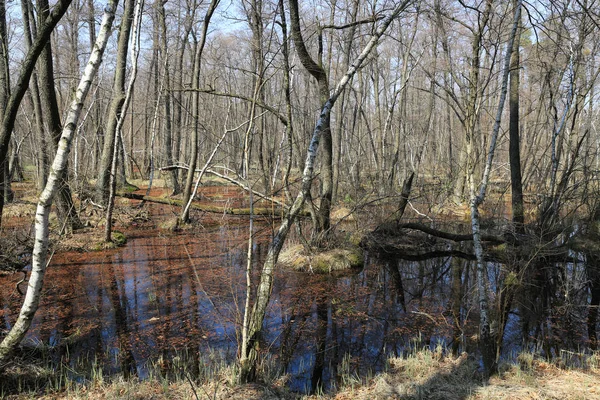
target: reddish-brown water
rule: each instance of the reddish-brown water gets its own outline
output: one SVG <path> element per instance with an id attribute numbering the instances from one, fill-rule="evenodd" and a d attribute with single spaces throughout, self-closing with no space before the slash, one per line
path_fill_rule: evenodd
<path id="1" fill-rule="evenodd" d="M 182 353 L 202 356 L 216 351 L 230 361 L 234 361 L 237 349 L 236 331 L 240 324 L 244 296 L 246 253 L 249 230 L 248 217 L 196 215 L 205 225 L 181 232 L 172 232 L 150 227 L 126 226 L 128 243 L 122 248 L 89 253 L 66 252 L 54 255 L 47 272 L 42 303 L 25 343 L 50 345 L 56 349 L 55 359 L 75 365 L 95 359 L 106 374 L 136 375 L 143 379 L 161 358 L 165 362 Z M 448 288 L 444 283 L 423 287 L 423 263 L 429 263 L 427 271 L 442 270 L 449 260 L 431 260 L 419 263 L 406 261 L 402 266 L 403 279 L 401 291 L 396 280 L 398 263 L 377 263 L 367 259 L 363 270 L 344 276 L 322 276 L 285 271 L 277 271 L 269 313 L 265 321 L 264 356 L 291 376 L 290 385 L 292 390 L 308 391 L 320 381 L 327 387 L 333 386 L 342 373 L 363 375 L 370 370 L 382 369 L 388 353 L 400 353 L 419 332 L 426 338 L 447 336 L 451 327 L 442 315 Z M 0 329 L 8 330 L 16 318 L 22 299 L 14 288 L 21 275 L 0 277 Z M 272 231 L 271 224 L 258 221 L 255 225 L 254 266 L 258 270 Z M 173 216 L 174 208 L 148 203 L 155 224 Z M 217 200 L 238 204 L 244 203 L 226 193 L 221 193 Z M 405 299 L 417 285 L 420 289 L 419 300 Z M 405 303 L 411 303 L 410 309 L 424 311 L 417 314 L 405 311 Z"/>

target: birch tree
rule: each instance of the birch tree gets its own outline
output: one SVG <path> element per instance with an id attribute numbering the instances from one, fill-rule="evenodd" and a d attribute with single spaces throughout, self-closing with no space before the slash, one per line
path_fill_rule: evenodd
<path id="1" fill-rule="evenodd" d="M 481 235 L 479 208 L 484 202 L 492 168 L 492 162 L 494 157 L 508 86 L 508 80 L 514 43 L 520 18 L 522 0 L 518 0 L 515 7 L 513 24 L 504 60 L 501 92 L 495 120 L 490 139 L 490 145 L 482 179 L 477 191 L 472 165 L 468 169 L 468 178 L 470 193 L 471 227 L 472 227 L 474 248 L 477 261 L 477 280 L 478 300 L 480 312 L 479 342 L 485 371 L 487 375 L 497 373 L 497 360 L 494 334 L 491 330 L 491 326 L 486 265 L 482 244 Z"/>
<path id="2" fill-rule="evenodd" d="M 48 16 L 38 28 L 36 37 L 26 54 L 16 81 L 15 87 L 11 89 L 10 96 L 7 97 L 3 109 L 2 121 L 0 127 L 0 172 L 0 191 L 3 195 L 0 198 L 0 216 L 3 212 L 6 188 L 10 187 L 9 176 L 5 173 L 8 169 L 8 151 L 11 137 L 19 107 L 26 92 L 37 61 L 46 44 L 50 39 L 51 34 L 71 3 L 71 0 L 59 0 L 48 15 Z M 6 96 L 6 90 L 9 79 L 8 71 L 8 49 L 5 47 L 5 58 L 0 62 L 7 63 L 7 65 L 3 66 L 3 71 L 0 77 L 4 86 L 1 90 L 5 90 L 2 96 Z M 6 35 L 6 28 L 3 33 L 1 31 L 5 25 L 5 6 L 0 12 L 0 35 Z M 1 40 L 5 42 L 2 46 L 6 45 L 6 38 Z"/>
<path id="3" fill-rule="evenodd" d="M 105 9 L 99 33 L 93 49 L 70 106 L 47 183 L 38 201 L 35 219 L 35 239 L 31 265 L 31 273 L 23 304 L 16 322 L 0 344 L 0 366 L 4 365 L 11 352 L 20 342 L 28 331 L 39 304 L 47 262 L 49 231 L 49 215 L 53 199 L 59 188 L 62 175 L 65 171 L 73 137 L 76 130 L 83 105 L 93 80 L 99 68 L 106 45 L 109 38 L 118 0 L 110 0 Z M 43 47 L 43 43 L 39 43 L 40 52 Z"/>
<path id="4" fill-rule="evenodd" d="M 310 194 L 316 157 L 320 141 L 324 130 L 328 128 L 332 109 L 335 103 L 351 79 L 363 64 L 370 53 L 375 48 L 381 37 L 395 18 L 413 2 L 410 0 L 404 0 L 396 6 L 392 12 L 382 21 L 362 51 L 342 77 L 333 91 L 323 105 L 308 148 L 302 178 L 302 186 L 291 207 L 284 217 L 280 226 L 270 245 L 261 273 L 260 280 L 256 289 L 256 294 L 254 303 L 246 325 L 242 327 L 245 340 L 241 348 L 246 351 L 240 353 L 240 382 L 248 382 L 256 379 L 256 372 L 263 322 L 270 299 L 273 282 L 273 273 L 280 253 L 292 225 Z"/>

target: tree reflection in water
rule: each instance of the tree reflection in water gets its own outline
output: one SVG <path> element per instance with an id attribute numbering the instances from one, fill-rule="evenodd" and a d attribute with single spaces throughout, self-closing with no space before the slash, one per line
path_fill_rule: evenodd
<path id="1" fill-rule="evenodd" d="M 234 362 L 237 350 L 236 330 L 239 326 L 245 279 L 245 258 L 247 227 L 243 218 L 229 217 L 190 231 L 176 233 L 150 229 L 130 229 L 128 244 L 122 248 L 93 253 L 62 253 L 55 256 L 49 269 L 43 302 L 27 340 L 55 345 L 55 359 L 76 366 L 84 360 L 98 360 L 106 374 L 137 375 L 144 380 L 152 366 L 167 367 L 184 354 L 192 360 L 188 373 L 199 374 L 212 361 L 205 355 L 217 352 L 230 362 Z M 384 368 L 387 354 L 400 355 L 412 346 L 446 344 L 455 351 L 472 350 L 470 339 L 476 331 L 472 288 L 473 268 L 464 250 L 451 249 L 424 256 L 408 255 L 409 261 L 393 257 L 383 260 L 367 257 L 364 269 L 346 274 L 324 276 L 285 271 L 277 271 L 262 347 L 265 359 L 290 376 L 290 389 L 303 392 L 327 391 L 349 376 L 364 376 Z M 519 321 L 519 307 L 514 307 L 504 339 L 516 343 L 524 328 L 528 335 L 535 335 L 535 327 L 553 327 L 558 339 L 569 330 L 559 330 L 560 319 Z M 21 299 L 14 291 L 14 276 L 0 277 L 1 329 L 8 329 L 14 321 Z M 255 272 L 260 268 L 271 225 L 264 225 L 254 247 Z M 574 330 L 595 333 L 596 314 L 591 314 Z M 593 272 L 598 268 L 595 254 L 588 254 L 588 268 Z M 596 280 L 591 283 L 592 303 L 599 298 Z M 501 278 L 492 274 L 492 282 Z"/>

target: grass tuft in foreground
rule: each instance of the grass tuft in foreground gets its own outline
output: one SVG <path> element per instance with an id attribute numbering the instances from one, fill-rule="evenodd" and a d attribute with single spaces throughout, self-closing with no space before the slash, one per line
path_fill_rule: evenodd
<path id="1" fill-rule="evenodd" d="M 458 357 L 452 357 L 440 346 L 434 350 L 426 349 L 412 352 L 404 357 L 390 357 L 386 371 L 367 379 L 352 375 L 349 369 L 340 368 L 339 386 L 336 393 L 306 396 L 289 392 L 286 388 L 287 376 L 281 374 L 267 360 L 261 371 L 265 378 L 261 384 L 235 385 L 237 370 L 220 352 L 208 352 L 200 357 L 183 350 L 170 358 L 160 357 L 148 366 L 149 378 L 143 381 L 136 378 L 106 377 L 97 363 L 85 379 L 73 380 L 74 369 L 64 364 L 50 368 L 48 349 L 38 348 L 20 356 L 20 361 L 5 370 L 0 379 L 0 398 L 19 400 L 24 399 L 150 399 L 159 400 L 182 399 L 232 399 L 236 400 L 259 399 L 303 399 L 309 400 L 331 399 L 342 400 L 401 399 L 410 400 L 557 399 L 600 399 L 600 359 L 597 354 L 577 355 L 583 361 L 580 368 L 565 368 L 564 359 L 551 364 L 528 353 L 519 354 L 514 363 L 502 364 L 500 374 L 488 380 L 483 379 L 478 362 L 465 353 Z M 46 365 L 39 361 L 46 356 Z"/>

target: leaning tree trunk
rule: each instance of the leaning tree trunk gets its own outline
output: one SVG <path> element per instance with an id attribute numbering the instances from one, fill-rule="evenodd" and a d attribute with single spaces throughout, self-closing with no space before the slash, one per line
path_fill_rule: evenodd
<path id="1" fill-rule="evenodd" d="M 61 181 L 60 177 L 64 173 L 73 137 L 77 127 L 83 104 L 95 75 L 98 70 L 110 33 L 118 0 L 111 0 L 106 8 L 99 33 L 88 63 L 85 69 L 70 107 L 46 187 L 40 196 L 36 211 L 35 224 L 35 239 L 31 265 L 31 274 L 24 302 L 16 322 L 0 344 L 0 369 L 5 364 L 11 352 L 20 342 L 27 332 L 31 324 L 39 303 L 46 268 L 49 232 L 49 216 L 53 198 L 58 190 Z M 43 42 L 40 46 L 40 52 L 43 47 Z"/>
<path id="2" fill-rule="evenodd" d="M 4 108 L 4 112 L 0 129 L 0 172 L 0 193 L 6 193 L 6 189 L 10 187 L 7 174 L 5 172 L 8 168 L 8 150 L 12 133 L 19 107 L 29 85 L 29 81 L 34 69 L 38 58 L 48 41 L 53 30 L 66 11 L 72 0 L 59 0 L 53 8 L 51 13 L 38 28 L 36 37 L 21 64 L 21 68 L 16 85 L 7 100 Z M 4 196 L 0 196 L 0 215 L 2 214 L 4 203 Z M 8 83 L 8 77 L 2 75 L 0 78 L 4 80 L 4 83 Z M 8 62 L 8 59 L 2 59 L 0 62 Z M 6 10 L 3 8 L 0 13 Z M 0 19 L 5 21 L 5 17 Z"/>
<path id="3" fill-rule="evenodd" d="M 305 200 L 309 197 L 312 184 L 314 167 L 320 140 L 324 130 L 328 127 L 332 107 L 350 80 L 362 65 L 369 54 L 377 44 L 380 38 L 394 19 L 408 6 L 411 0 L 405 0 L 397 6 L 389 16 L 384 19 L 363 50 L 341 79 L 333 92 L 322 108 L 319 118 L 313 131 L 312 138 L 307 153 L 302 179 L 302 187 L 290 209 L 284 218 L 278 230 L 271 243 L 264 263 L 256 293 L 255 300 L 249 319 L 245 336 L 247 343 L 242 343 L 242 348 L 247 349 L 245 353 L 240 353 L 240 382 L 246 382 L 256 380 L 256 371 L 262 330 L 262 326 L 270 299 L 273 282 L 273 275 L 279 254 L 285 242 L 291 226 L 303 207 Z"/>

